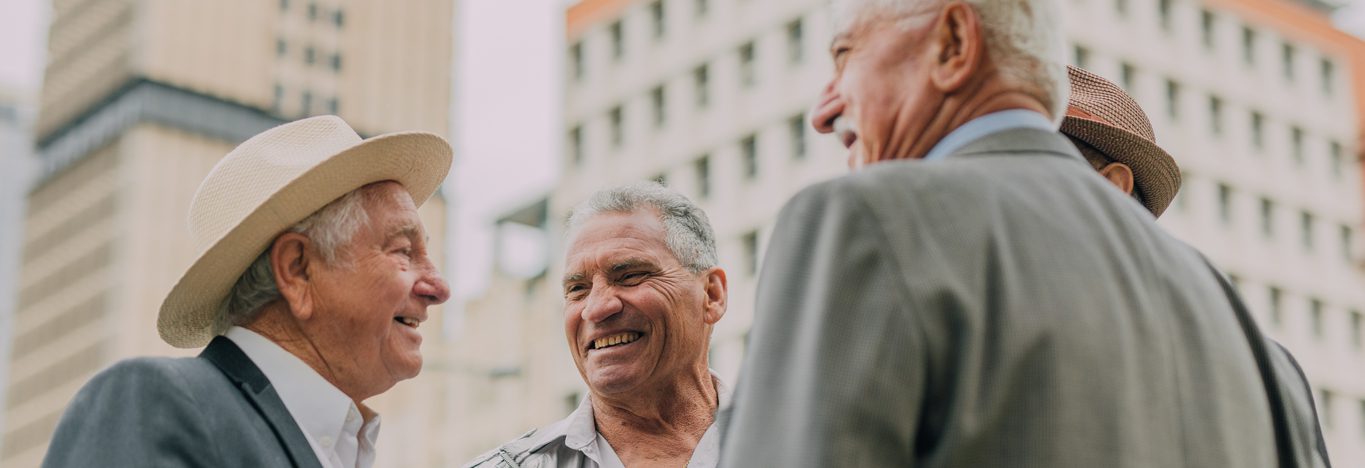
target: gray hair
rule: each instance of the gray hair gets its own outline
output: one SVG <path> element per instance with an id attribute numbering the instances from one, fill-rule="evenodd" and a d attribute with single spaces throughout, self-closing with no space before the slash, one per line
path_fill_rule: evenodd
<path id="1" fill-rule="evenodd" d="M 1006 78 L 1034 88 L 1058 126 L 1065 115 L 1070 89 L 1066 68 L 1066 44 L 1061 23 L 1061 10 L 1056 0 L 961 0 L 975 8 L 981 19 L 988 53 Z M 875 7 L 894 14 L 906 14 L 925 4 L 944 4 L 952 0 L 835 0 L 845 6 L 839 13 L 841 23 L 851 21 L 867 7 Z"/>
<path id="2" fill-rule="evenodd" d="M 326 263 L 344 265 L 350 260 L 340 255 L 340 247 L 348 243 L 359 229 L 370 221 L 364 205 L 377 197 L 378 192 L 370 190 L 376 184 L 371 184 L 352 191 L 337 199 L 285 230 L 285 232 L 299 233 L 305 235 L 315 244 Z M 225 332 L 229 327 L 246 325 L 255 320 L 267 305 L 282 298 L 274 277 L 270 259 L 271 247 L 267 247 L 239 277 L 225 300 L 220 304 L 215 327 L 216 335 Z"/>
<path id="3" fill-rule="evenodd" d="M 595 192 L 585 201 L 574 208 L 568 222 L 568 229 L 572 232 L 594 216 L 604 213 L 633 213 L 643 209 L 652 209 L 657 213 L 665 232 L 665 244 L 678 261 L 695 274 L 718 265 L 714 232 L 705 213 L 686 197 L 655 182 L 642 182 Z"/>

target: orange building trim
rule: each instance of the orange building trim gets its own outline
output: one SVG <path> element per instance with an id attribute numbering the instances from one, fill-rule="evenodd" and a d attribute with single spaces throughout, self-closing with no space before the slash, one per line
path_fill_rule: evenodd
<path id="1" fill-rule="evenodd" d="M 585 30 L 607 18 L 614 18 L 620 15 L 620 12 L 636 0 L 581 0 L 569 8 L 567 13 L 566 36 L 572 40 L 582 35 Z"/>

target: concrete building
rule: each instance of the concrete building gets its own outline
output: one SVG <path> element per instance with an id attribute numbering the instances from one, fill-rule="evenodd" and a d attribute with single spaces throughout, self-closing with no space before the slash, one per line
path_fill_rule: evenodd
<path id="1" fill-rule="evenodd" d="M 30 132 L 32 114 L 27 93 L 13 89 L 0 89 L 0 383 L 4 382 L 7 374 L 12 325 L 10 320 L 15 303 L 15 289 L 20 253 L 19 241 L 22 229 L 25 194 L 33 172 L 32 151 Z M 0 410 L 0 434 L 5 426 L 4 413 Z M 4 401 L 5 389 L 0 384 L 0 401 Z M 0 450 L 3 450 L 3 440 L 0 440 Z"/>
<path id="2" fill-rule="evenodd" d="M 190 355 L 192 351 L 171 349 L 158 338 L 154 323 L 161 299 L 194 256 L 185 221 L 190 197 L 214 163 L 245 138 L 284 121 L 315 114 L 338 113 L 364 135 L 401 130 L 424 130 L 445 134 L 448 128 L 453 1 L 289 0 L 250 2 L 99 1 L 54 0 L 47 66 L 35 130 L 41 173 L 28 198 L 13 336 L 0 467 L 37 467 L 64 406 L 92 374 L 119 359 L 139 355 Z M 442 445 L 425 438 L 440 437 L 445 418 L 425 403 L 445 393 L 442 379 L 421 379 L 401 384 L 372 404 L 384 417 L 379 466 L 440 466 L 449 462 Z M 437 197 L 422 210 L 436 247 L 444 245 L 444 199 Z M 427 353 L 442 353 L 441 334 L 428 332 Z"/>
<path id="3" fill-rule="evenodd" d="M 1072 61 L 1126 86 L 1150 115 L 1160 144 L 1170 150 L 1186 173 L 1181 194 L 1160 223 L 1203 251 L 1234 277 L 1265 329 L 1295 352 L 1315 386 L 1330 448 L 1339 466 L 1365 466 L 1365 293 L 1358 234 L 1365 211 L 1358 142 L 1365 105 L 1365 44 L 1331 27 L 1328 2 L 1284 0 L 1066 0 Z M 831 24 L 821 0 L 585 0 L 568 9 L 565 55 L 565 141 L 561 158 L 565 174 L 547 200 L 548 273 L 529 278 L 500 275 L 485 302 L 470 305 L 466 321 L 487 324 L 484 334 L 497 337 L 497 355 L 523 363 L 559 363 L 569 369 L 533 370 L 505 379 L 502 391 L 518 395 L 505 404 L 492 398 L 481 401 L 481 410 L 503 420 L 485 439 L 500 440 L 564 416 L 584 388 L 564 349 L 558 277 L 562 274 L 562 223 L 571 207 L 596 189 L 637 180 L 658 179 L 698 201 L 715 224 L 721 263 L 729 271 L 730 309 L 713 336 L 712 365 L 724 379 L 736 378 L 752 316 L 755 279 L 771 226 L 783 201 L 807 184 L 845 173 L 843 148 L 833 138 L 816 136 L 803 117 L 832 72 L 827 50 Z"/>

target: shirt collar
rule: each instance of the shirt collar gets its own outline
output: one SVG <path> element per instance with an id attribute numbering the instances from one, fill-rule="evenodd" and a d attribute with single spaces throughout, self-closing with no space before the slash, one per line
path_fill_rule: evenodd
<path id="1" fill-rule="evenodd" d="M 599 436 L 595 426 L 595 419 L 591 403 L 591 395 L 584 397 L 578 408 L 566 418 L 565 446 L 583 453 L 600 465 L 603 460 L 603 455 L 599 453 L 597 441 Z M 713 371 L 709 371 L 713 383 L 717 392 L 717 413 L 731 403 L 732 390 Z"/>
<path id="2" fill-rule="evenodd" d="M 1048 131 L 1056 131 L 1057 127 L 1041 114 L 1033 111 L 1021 109 L 1012 109 L 992 113 L 978 117 L 955 129 L 937 143 L 922 159 L 926 161 L 930 161 L 942 159 L 952 154 L 966 145 L 980 138 L 1003 131 L 1021 128 L 1031 128 Z"/>
<path id="3" fill-rule="evenodd" d="M 251 330 L 241 327 L 232 327 L 223 335 L 238 345 L 269 380 L 297 424 L 314 441 L 328 440 L 335 441 L 342 437 L 348 416 L 361 417 L 369 410 L 361 411 L 350 398 L 330 383 L 304 362 L 272 341 Z M 359 429 L 360 435 L 372 446 L 377 436 L 380 419 L 376 414 Z"/>

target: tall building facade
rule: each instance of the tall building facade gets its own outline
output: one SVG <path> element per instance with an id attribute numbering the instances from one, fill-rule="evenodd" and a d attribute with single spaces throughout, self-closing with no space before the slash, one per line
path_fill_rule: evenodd
<path id="1" fill-rule="evenodd" d="M 1072 62 L 1100 73 L 1127 88 L 1150 115 L 1160 144 L 1173 154 L 1185 174 L 1181 194 L 1159 223 L 1203 251 L 1232 276 L 1265 329 L 1297 354 L 1313 384 L 1330 448 L 1339 466 L 1365 466 L 1365 351 L 1365 281 L 1359 237 L 1365 206 L 1358 140 L 1365 106 L 1365 44 L 1331 27 L 1328 2 L 1281 0 L 1064 0 Z M 832 72 L 827 47 L 832 22 L 821 0 L 585 0 L 568 9 L 565 55 L 565 135 L 562 155 L 563 177 L 548 196 L 544 229 L 550 252 L 547 273 L 529 278 L 499 274 L 486 299 L 467 308 L 469 329 L 485 326 L 499 336 L 491 358 L 527 372 L 502 379 L 503 393 L 519 395 L 503 408 L 494 394 L 479 402 L 480 412 L 499 414 L 501 433 L 483 435 L 490 440 L 511 438 L 520 431 L 563 417 L 585 390 L 564 348 L 560 293 L 554 279 L 562 275 L 563 221 L 572 207 L 596 189 L 638 180 L 657 179 L 697 201 L 714 222 L 721 264 L 729 271 L 730 310 L 714 331 L 710 365 L 726 380 L 737 376 L 751 317 L 758 266 L 778 210 L 792 194 L 811 183 L 845 173 L 844 149 L 832 138 L 813 134 L 805 115 Z M 551 364 L 569 368 L 541 370 Z"/>
<path id="2" fill-rule="evenodd" d="M 27 93 L 16 89 L 0 88 L 0 382 L 4 382 L 7 374 L 12 325 L 10 320 L 15 303 L 15 288 L 20 252 L 20 237 L 23 220 L 24 195 L 33 173 L 31 138 L 29 134 L 31 128 L 32 114 Z M 0 410 L 0 434 L 5 426 L 4 412 Z M 4 401 L 5 389 L 0 384 L 0 401 Z M 0 450 L 3 450 L 3 440 L 0 440 Z"/>
<path id="3" fill-rule="evenodd" d="M 239 2 L 183 2 L 168 0 L 54 0 L 47 66 L 35 129 L 41 172 L 28 197 L 15 313 L 0 467 L 31 467 L 39 464 L 64 406 L 93 374 L 116 360 L 137 355 L 188 355 L 193 351 L 172 349 L 160 341 L 154 326 L 161 299 L 195 256 L 185 223 L 190 199 L 209 169 L 243 139 L 284 121 L 315 114 L 339 114 L 364 135 L 403 130 L 425 130 L 445 135 L 448 128 L 453 1 L 295 0 Z M 445 419 L 417 402 L 445 393 L 438 378 L 404 383 L 372 404 L 386 417 L 380 443 L 395 449 L 380 451 L 380 466 L 438 466 L 447 462 L 438 443 L 426 444 L 427 434 L 438 433 Z M 440 195 L 422 209 L 436 246 L 443 245 L 445 217 Z M 428 333 L 427 352 L 441 352 L 441 337 Z"/>

